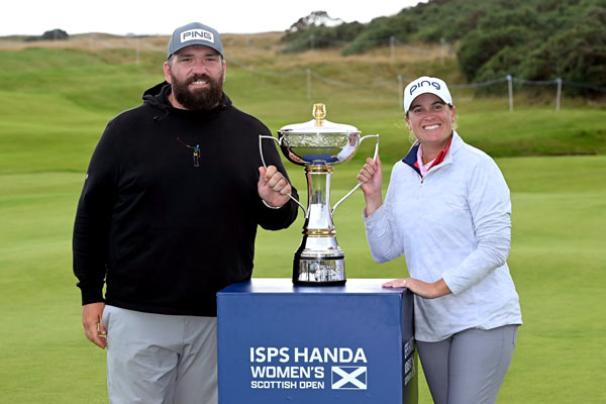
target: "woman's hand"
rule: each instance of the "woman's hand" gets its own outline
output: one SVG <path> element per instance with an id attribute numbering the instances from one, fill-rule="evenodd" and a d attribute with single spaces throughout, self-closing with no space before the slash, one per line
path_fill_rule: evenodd
<path id="1" fill-rule="evenodd" d="M 404 279 L 398 279 L 390 281 L 384 284 L 383 287 L 388 288 L 406 288 L 415 294 L 426 299 L 431 299 L 441 297 L 450 294 L 451 292 L 446 283 L 442 278 L 435 282 L 430 283 L 411 278 L 406 278 Z"/>
<path id="2" fill-rule="evenodd" d="M 365 210 L 366 216 L 370 216 L 375 211 L 382 205 L 382 195 L 381 191 L 382 183 L 382 171 L 380 159 L 377 157 L 376 161 L 371 158 L 367 158 L 366 162 L 360 171 L 357 179 L 362 184 L 361 188 L 364 194 L 365 201 L 366 205 Z"/>

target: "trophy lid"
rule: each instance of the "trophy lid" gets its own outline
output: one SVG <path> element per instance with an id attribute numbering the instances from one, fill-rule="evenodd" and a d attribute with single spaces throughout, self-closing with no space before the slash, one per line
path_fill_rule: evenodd
<path id="1" fill-rule="evenodd" d="M 314 119 L 306 122 L 286 125 L 279 129 L 278 133 L 307 134 L 315 134 L 330 133 L 339 134 L 360 133 L 360 130 L 354 126 L 346 124 L 336 123 L 325 119 L 326 115 L 326 108 L 325 104 L 319 103 L 313 105 L 312 114 Z"/>
<path id="2" fill-rule="evenodd" d="M 322 165 L 339 163 L 348 160 L 353 154 L 360 143 L 360 130 L 351 125 L 336 123 L 326 120 L 326 108 L 324 104 L 314 104 L 313 111 L 314 120 L 302 123 L 287 125 L 278 130 L 281 148 L 284 154 L 291 162 L 301 165 L 318 164 Z"/>

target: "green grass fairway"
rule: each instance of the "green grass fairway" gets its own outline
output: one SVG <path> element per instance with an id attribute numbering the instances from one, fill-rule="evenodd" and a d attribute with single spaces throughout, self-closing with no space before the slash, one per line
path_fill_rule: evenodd
<path id="1" fill-rule="evenodd" d="M 602 287 L 606 279 L 606 254 L 602 232 L 606 225 L 606 185 L 602 178 L 606 168 L 606 156 L 593 157 L 517 158 L 499 160 L 513 193 L 514 216 L 513 243 L 510 266 L 521 297 L 525 324 L 521 329 L 512 367 L 502 391 L 500 403 L 574 403 L 582 395 L 584 404 L 605 402 L 606 395 L 600 386 L 606 370 L 601 349 L 606 344 Z M 8 403 L 106 403 L 104 380 L 104 353 L 86 341 L 81 332 L 79 296 L 71 272 L 70 237 L 74 210 L 82 180 L 81 173 L 36 173 L 32 174 L 5 174 L 0 176 L 0 267 L 2 271 L 0 305 L 3 309 L 3 325 L 0 329 L 0 375 L 4 400 Z M 380 265 L 372 262 L 365 242 L 361 220 L 362 198 L 357 194 L 339 208 L 335 217 L 339 241 L 346 254 L 348 277 L 396 277 L 405 274 L 403 259 Z M 276 233 L 262 231 L 258 238 L 255 276 L 260 277 L 290 277 L 292 255 L 300 240 L 301 219 L 290 229 Z M 354 162 L 337 168 L 335 176 L 335 196 L 345 194 L 345 184 L 352 181 L 355 174 Z M 421 383 L 422 403 L 430 403 L 425 385 Z M 291 176 L 296 179 L 299 168 L 290 167 Z"/>
<path id="2" fill-rule="evenodd" d="M 107 121 L 118 112 L 138 104 L 141 92 L 161 79 L 162 52 L 143 53 L 141 65 L 120 62 L 120 51 L 100 51 L 97 55 L 75 49 L 32 49 L 0 52 L 0 400 L 3 404 L 75 404 L 106 403 L 104 352 L 85 340 L 80 321 L 80 296 L 71 271 L 71 236 L 75 209 L 90 154 Z M 524 322 L 511 368 L 501 392 L 499 402 L 525 404 L 606 403 L 606 311 L 604 303 L 606 279 L 606 112 L 603 106 L 586 106 L 582 100 L 568 100 L 560 113 L 549 106 L 521 102 L 511 114 L 503 98 L 475 98 L 461 91 L 458 104 L 460 133 L 465 139 L 496 156 L 513 193 L 513 242 L 509 264 L 521 298 Z M 381 155 L 388 177 L 391 165 L 407 151 L 407 135 L 397 100 L 397 89 L 387 90 L 371 86 L 375 80 L 393 80 L 393 67 L 388 62 L 338 59 L 320 53 L 310 62 L 317 72 L 343 75 L 340 79 L 364 84 L 359 87 L 314 82 L 313 100 L 306 97 L 305 75 L 283 76 L 287 65 L 299 72 L 297 57 L 276 54 L 259 64 L 274 76 L 232 65 L 229 70 L 227 91 L 239 107 L 260 117 L 274 131 L 283 125 L 311 119 L 311 102 L 326 101 L 330 120 L 354 124 L 367 133 L 381 133 Z M 362 224 L 362 197 L 359 192 L 337 209 L 335 217 L 339 243 L 345 252 L 347 277 L 394 278 L 406 274 L 403 259 L 381 265 L 371 261 Z M 289 229 L 279 232 L 260 231 L 256 248 L 255 277 L 291 277 L 292 255 L 301 241 L 302 217 Z M 336 167 L 333 179 L 333 204 L 352 187 L 363 158 L 371 153 L 372 145 L 363 146 L 354 160 Z M 303 168 L 286 162 L 291 178 L 300 190 L 305 190 Z M 420 380 L 420 404 L 431 403 L 424 379 Z M 417 72 L 430 66 L 426 61 L 406 67 Z"/>

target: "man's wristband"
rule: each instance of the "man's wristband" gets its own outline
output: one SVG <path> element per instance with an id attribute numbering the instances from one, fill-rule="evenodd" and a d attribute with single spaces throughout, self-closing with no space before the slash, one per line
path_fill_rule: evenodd
<path id="1" fill-rule="evenodd" d="M 280 209 L 281 207 L 281 206 L 279 207 L 273 206 L 269 204 L 263 199 L 261 199 L 262 203 L 267 207 L 271 209 Z"/>

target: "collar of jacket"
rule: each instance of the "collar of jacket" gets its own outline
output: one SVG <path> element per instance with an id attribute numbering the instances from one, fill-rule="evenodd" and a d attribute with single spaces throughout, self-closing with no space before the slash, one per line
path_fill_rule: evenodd
<path id="1" fill-rule="evenodd" d="M 452 163 L 453 157 L 456 153 L 464 144 L 462 139 L 457 132 L 453 130 L 453 136 L 451 144 L 449 149 L 444 159 L 440 164 L 431 168 L 436 170 L 442 167 L 446 166 Z M 405 157 L 401 161 L 410 167 L 421 176 L 421 173 L 418 167 L 416 167 L 417 155 L 419 144 L 415 143 L 409 150 Z"/>
<path id="2" fill-rule="evenodd" d="M 154 120 L 160 120 L 165 118 L 171 113 L 182 114 L 188 116 L 195 116 L 200 117 L 213 115 L 217 112 L 223 110 L 232 105 L 230 98 L 223 92 L 223 99 L 220 105 L 209 111 L 197 111 L 183 110 L 175 108 L 169 103 L 168 96 L 171 91 L 171 86 L 168 82 L 164 81 L 146 90 L 143 95 L 143 102 L 163 112 L 159 115 L 154 116 Z"/>

